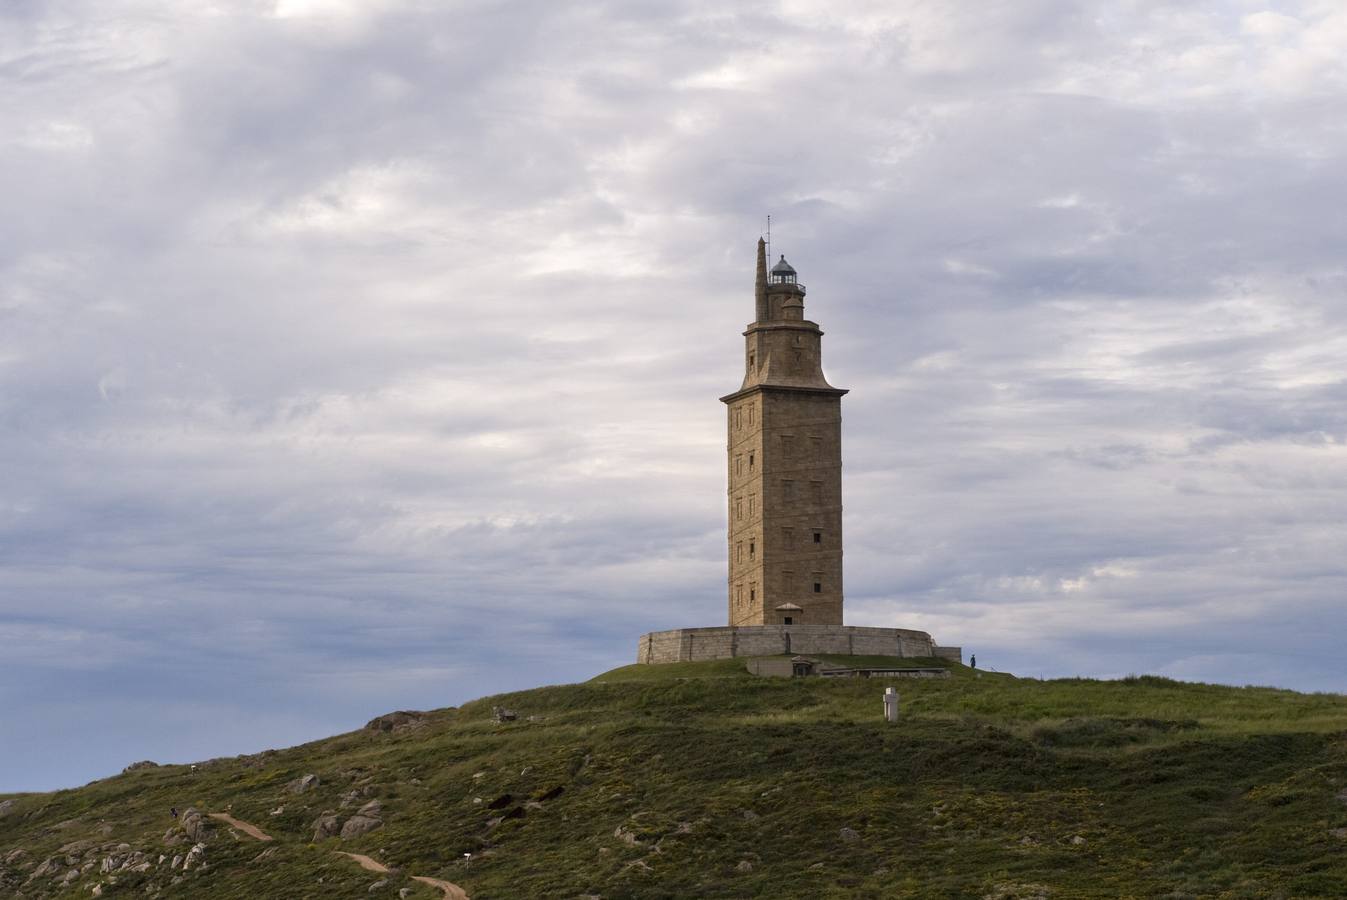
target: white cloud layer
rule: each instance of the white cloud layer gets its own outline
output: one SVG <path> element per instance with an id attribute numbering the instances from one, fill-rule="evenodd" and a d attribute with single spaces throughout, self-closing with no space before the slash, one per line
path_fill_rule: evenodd
<path id="1" fill-rule="evenodd" d="M 1157 673 L 1340 691 L 1347 676 L 1336 639 L 1347 627 L 1347 309 L 1346 305 L 1347 12 L 1334 3 L 803 2 L 516 3 L 311 0 L 183 5 L 162 0 L 17 0 L 0 11 L 0 556 L 0 712 L 21 736 L 0 742 L 0 789 L 53 787 L 108 773 L 137 758 L 190 759 L 290 743 L 358 725 L 373 714 L 590 674 L 629 659 L 640 631 L 723 619 L 723 394 L 739 383 L 740 330 L 751 314 L 751 255 L 764 213 L 809 288 L 809 314 L 825 327 L 829 379 L 845 387 L 847 594 L 852 623 L 920 627 L 977 652 L 982 664 L 1031 675 Z"/>

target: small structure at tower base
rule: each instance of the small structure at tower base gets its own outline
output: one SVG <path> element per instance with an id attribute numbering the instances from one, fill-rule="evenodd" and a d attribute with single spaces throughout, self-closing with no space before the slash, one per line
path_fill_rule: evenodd
<path id="1" fill-rule="evenodd" d="M 688 628 L 648 633 L 639 638 L 637 663 L 653 664 L 796 654 L 843 655 L 866 655 L 913 658 L 940 658 L 962 663 L 961 647 L 938 647 L 929 633 L 917 630 L 856 626 L 809 625 L 766 625 Z"/>

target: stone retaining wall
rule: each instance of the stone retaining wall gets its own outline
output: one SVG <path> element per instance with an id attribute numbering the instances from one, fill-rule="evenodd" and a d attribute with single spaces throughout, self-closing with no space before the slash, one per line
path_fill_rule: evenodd
<path id="1" fill-rule="evenodd" d="M 937 657 L 961 662 L 961 649 L 956 647 L 937 647 L 928 633 L 916 630 L 850 626 L 806 625 L 755 626 L 690 628 L 648 633 L 639 639 L 637 663 L 651 664 L 787 654 L 858 655 L 878 655 L 900 657 Z"/>

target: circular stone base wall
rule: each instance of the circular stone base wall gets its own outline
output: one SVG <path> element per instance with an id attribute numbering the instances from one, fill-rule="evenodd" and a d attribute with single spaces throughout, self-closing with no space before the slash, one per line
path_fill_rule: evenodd
<path id="1" fill-rule="evenodd" d="M 652 664 L 788 654 L 851 655 L 877 655 L 899 657 L 937 657 L 961 662 L 961 647 L 938 647 L 928 633 L 915 630 L 851 626 L 801 625 L 781 626 L 729 626 L 681 629 L 647 633 L 639 639 L 637 663 Z"/>

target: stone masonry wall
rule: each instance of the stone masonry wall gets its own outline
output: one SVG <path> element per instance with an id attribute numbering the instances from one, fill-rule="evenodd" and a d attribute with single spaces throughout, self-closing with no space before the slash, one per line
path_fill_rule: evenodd
<path id="1" fill-rule="evenodd" d="M 848 626 L 770 626 L 755 626 L 691 628 L 649 633 L 639 638 L 637 663 L 651 664 L 787 654 L 855 655 L 877 655 L 903 657 L 939 657 L 961 661 L 961 648 L 937 647 L 928 633 L 914 630 Z"/>

